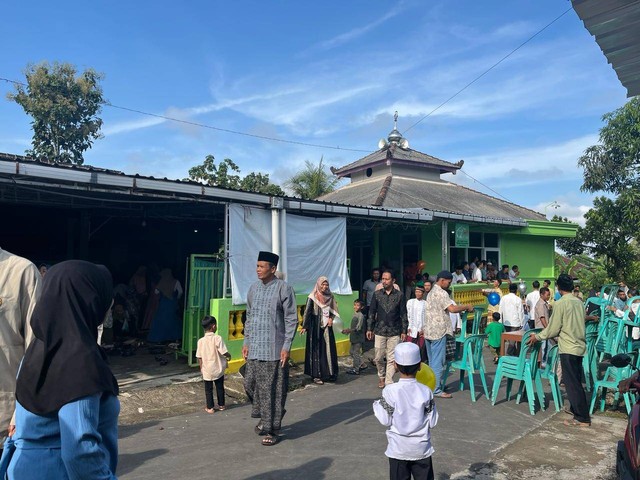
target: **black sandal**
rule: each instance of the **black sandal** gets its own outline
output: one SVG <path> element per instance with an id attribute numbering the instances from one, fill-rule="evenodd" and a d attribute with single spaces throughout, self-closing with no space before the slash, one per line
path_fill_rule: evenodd
<path id="1" fill-rule="evenodd" d="M 262 425 L 260 424 L 259 424 L 255 426 L 254 431 L 257 435 L 266 435 L 266 432 L 262 429 Z"/>
<path id="2" fill-rule="evenodd" d="M 262 445 L 265 446 L 271 446 L 275 445 L 278 441 L 279 437 L 275 435 L 267 434 L 262 440 Z"/>

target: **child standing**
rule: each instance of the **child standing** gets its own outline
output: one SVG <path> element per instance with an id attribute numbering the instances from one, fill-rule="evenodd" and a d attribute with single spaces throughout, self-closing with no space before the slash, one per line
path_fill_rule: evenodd
<path id="1" fill-rule="evenodd" d="M 487 326 L 484 332 L 488 335 L 487 342 L 491 351 L 494 355 L 494 364 L 498 363 L 500 355 L 501 337 L 502 333 L 505 331 L 504 326 L 500 321 L 500 315 L 497 311 L 492 314 L 491 322 Z"/>
<path id="2" fill-rule="evenodd" d="M 389 444 L 384 454 L 389 458 L 391 480 L 410 480 L 413 475 L 413 480 L 433 480 L 434 476 L 431 456 L 434 452 L 430 436 L 430 429 L 437 424 L 438 414 L 431 389 L 417 382 L 416 374 L 420 368 L 420 353 L 418 345 L 408 342 L 397 344 L 394 350 L 395 358 L 394 364 L 400 375 L 399 382 L 386 386 L 382 393 L 382 398 L 373 403 L 374 414 L 381 424 L 389 427 L 386 433 Z"/>
<path id="3" fill-rule="evenodd" d="M 198 340 L 196 354 L 203 378 L 205 388 L 206 406 L 205 411 L 210 414 L 214 413 L 213 385 L 215 382 L 219 411 L 225 410 L 224 373 L 227 367 L 227 362 L 231 357 L 222 338 L 215 334 L 217 327 L 217 320 L 212 316 L 205 316 L 202 320 L 201 324 L 205 332 L 205 336 Z"/>
<path id="4" fill-rule="evenodd" d="M 351 328 L 342 330 L 342 334 L 349 334 L 350 344 L 351 342 L 350 352 L 353 362 L 353 367 L 345 372 L 351 375 L 360 375 L 360 370 L 364 370 L 367 366 L 363 364 L 362 357 L 362 346 L 365 340 L 365 336 L 364 327 L 365 327 L 364 316 L 362 312 L 364 308 L 364 302 L 357 298 L 354 302 L 354 314 L 351 323 Z"/>

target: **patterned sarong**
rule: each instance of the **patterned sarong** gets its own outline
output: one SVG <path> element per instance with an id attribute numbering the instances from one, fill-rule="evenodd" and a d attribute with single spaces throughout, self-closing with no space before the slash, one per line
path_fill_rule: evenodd
<path id="1" fill-rule="evenodd" d="M 284 367 L 280 367 L 280 361 L 247 360 L 247 367 L 245 372 L 244 383 L 245 390 L 253 405 L 253 410 L 260 413 L 261 420 L 260 427 L 264 433 L 273 434 L 280 430 L 282 419 L 286 413 L 285 404 L 288 390 L 289 376 L 289 367 L 288 362 Z"/>

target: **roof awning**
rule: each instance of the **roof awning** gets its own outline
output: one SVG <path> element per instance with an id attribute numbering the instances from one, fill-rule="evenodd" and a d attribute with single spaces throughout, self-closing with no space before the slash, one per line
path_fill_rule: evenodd
<path id="1" fill-rule="evenodd" d="M 640 94 L 640 0 L 572 0 L 573 7 L 587 29 L 594 37 L 600 48 L 615 71 L 621 83 L 627 90 L 627 96 L 632 97 Z"/>

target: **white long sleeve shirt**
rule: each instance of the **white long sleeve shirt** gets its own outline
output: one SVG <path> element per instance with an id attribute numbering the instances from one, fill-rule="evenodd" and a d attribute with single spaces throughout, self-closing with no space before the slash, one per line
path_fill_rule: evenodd
<path id="1" fill-rule="evenodd" d="M 429 457 L 435 452 L 431 443 L 430 430 L 437 424 L 438 414 L 432 391 L 427 387 L 417 382 L 416 378 L 401 378 L 399 382 L 386 386 L 382 393 L 382 398 L 373 403 L 374 414 L 381 424 L 388 427 L 386 433 L 388 441 L 388 446 L 385 455 L 390 458 L 411 461 L 419 460 Z"/>
<path id="2" fill-rule="evenodd" d="M 513 293 L 509 293 L 501 298 L 499 311 L 502 323 L 506 327 L 518 327 L 522 328 L 524 325 L 524 311 L 522 301 L 518 296 Z"/>
<path id="3" fill-rule="evenodd" d="M 408 325 L 407 334 L 413 338 L 417 338 L 424 327 L 426 303 L 424 299 L 419 300 L 415 298 L 407 301 L 407 313 Z"/>

